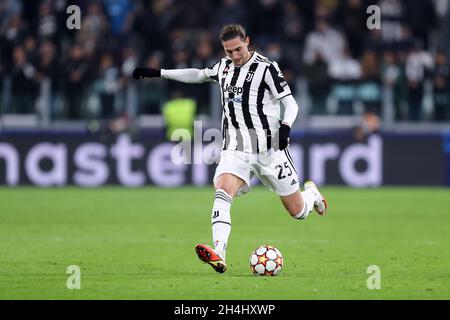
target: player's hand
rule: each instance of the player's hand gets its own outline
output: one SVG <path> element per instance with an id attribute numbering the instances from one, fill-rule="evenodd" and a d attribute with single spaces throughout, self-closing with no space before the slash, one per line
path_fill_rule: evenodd
<path id="1" fill-rule="evenodd" d="M 161 77 L 161 71 L 160 69 L 148 68 L 139 67 L 134 70 L 132 75 L 134 79 L 147 78 L 157 77 Z"/>
<path id="2" fill-rule="evenodd" d="M 278 132 L 279 146 L 279 150 L 284 150 L 289 144 L 289 140 L 290 132 L 291 128 L 287 125 L 283 123 L 280 127 Z"/>

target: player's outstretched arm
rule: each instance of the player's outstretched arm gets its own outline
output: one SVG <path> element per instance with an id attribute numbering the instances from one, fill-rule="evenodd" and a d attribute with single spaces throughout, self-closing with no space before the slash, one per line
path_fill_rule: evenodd
<path id="1" fill-rule="evenodd" d="M 161 71 L 160 69 L 148 68 L 141 67 L 137 67 L 133 72 L 134 73 L 132 75 L 134 79 L 146 78 L 161 77 Z"/>
<path id="2" fill-rule="evenodd" d="M 161 69 L 145 68 L 139 67 L 134 70 L 133 75 L 134 79 L 160 77 L 166 79 L 173 80 L 186 83 L 202 83 L 212 81 L 212 79 L 206 76 L 204 70 L 192 68 L 182 69 Z"/>

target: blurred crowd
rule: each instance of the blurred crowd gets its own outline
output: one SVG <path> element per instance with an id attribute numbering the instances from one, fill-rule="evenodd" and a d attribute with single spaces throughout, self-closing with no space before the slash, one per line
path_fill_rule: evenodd
<path id="1" fill-rule="evenodd" d="M 51 119 L 113 118 L 122 115 L 133 117 L 143 114 L 161 114 L 162 105 L 178 97 L 188 97 L 196 102 L 198 114 L 210 115 L 212 90 L 208 84 L 192 85 L 156 80 L 135 81 L 129 76 L 137 65 L 158 68 L 203 68 L 211 65 L 224 55 L 217 35 L 224 24 L 242 23 L 251 39 L 251 47 L 279 63 L 294 93 L 306 95 L 310 101 L 309 113 L 346 115 L 371 113 L 383 117 L 388 103 L 396 121 L 450 121 L 450 71 L 449 67 L 450 7 L 447 0 L 238 0 L 117 0 L 77 1 L 55 0 L 1 0 L 0 5 L 0 109 L 2 114 L 47 112 Z M 81 7 L 81 30 L 71 30 L 65 25 L 69 15 L 66 10 L 71 3 Z M 367 7 L 374 4 L 381 8 L 381 29 L 369 29 Z"/>

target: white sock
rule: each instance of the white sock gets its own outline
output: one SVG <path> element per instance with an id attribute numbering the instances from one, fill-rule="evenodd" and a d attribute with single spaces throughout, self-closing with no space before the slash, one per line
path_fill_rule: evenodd
<path id="1" fill-rule="evenodd" d="M 302 211 L 295 216 L 293 217 L 300 220 L 304 219 L 311 213 L 314 206 L 315 197 L 314 193 L 310 190 L 306 190 L 301 192 L 304 202 L 304 206 Z"/>
<path id="2" fill-rule="evenodd" d="M 228 193 L 221 189 L 217 189 L 215 193 L 214 203 L 212 211 L 211 221 L 212 225 L 212 234 L 215 248 L 223 258 L 225 258 L 228 239 L 231 231 L 231 224 L 230 209 L 232 202 L 232 197 Z"/>

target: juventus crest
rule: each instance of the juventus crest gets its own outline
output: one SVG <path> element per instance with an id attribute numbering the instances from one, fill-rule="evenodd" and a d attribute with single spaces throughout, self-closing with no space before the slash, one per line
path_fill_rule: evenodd
<path id="1" fill-rule="evenodd" d="M 249 71 L 246 76 L 246 77 L 245 81 L 248 82 L 250 82 L 251 81 L 253 77 L 255 72 L 253 71 Z"/>

